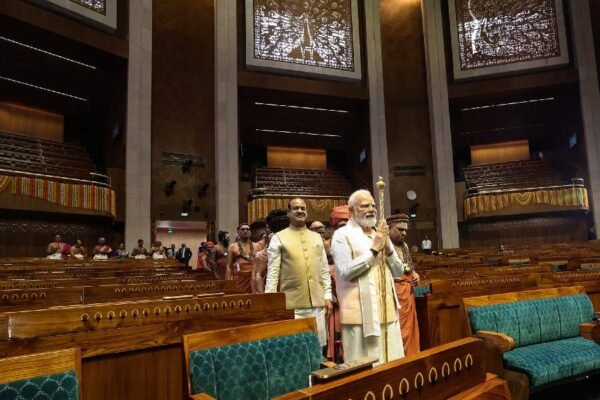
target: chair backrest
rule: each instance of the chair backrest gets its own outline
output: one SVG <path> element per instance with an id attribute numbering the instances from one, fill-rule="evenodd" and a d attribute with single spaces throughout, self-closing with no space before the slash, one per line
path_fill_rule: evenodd
<path id="1" fill-rule="evenodd" d="M 183 341 L 189 394 L 205 393 L 220 400 L 230 400 L 243 398 L 268 399 L 309 386 L 309 376 L 312 371 L 319 369 L 322 358 L 322 351 L 316 331 L 316 323 L 314 318 L 306 318 L 243 326 L 237 328 L 198 333 L 184 336 Z"/>
<path id="2" fill-rule="evenodd" d="M 77 400 L 81 398 L 81 363 L 80 352 L 78 348 L 0 359 L 0 399 L 9 399 L 31 400 L 38 399 L 52 399 Z"/>
<path id="3" fill-rule="evenodd" d="M 464 299 L 465 307 L 467 311 L 471 328 L 473 332 L 482 330 L 486 331 L 503 332 L 514 339 L 516 347 L 575 337 L 579 335 L 579 324 L 591 321 L 593 313 L 593 306 L 590 299 L 585 293 L 582 287 L 570 287 L 566 288 L 546 289 L 476 297 Z"/>

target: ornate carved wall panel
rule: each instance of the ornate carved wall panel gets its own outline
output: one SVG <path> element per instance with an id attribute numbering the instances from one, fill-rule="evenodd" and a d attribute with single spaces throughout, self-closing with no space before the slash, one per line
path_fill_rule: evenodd
<path id="1" fill-rule="evenodd" d="M 39 4 L 54 9 L 83 20 L 91 21 L 114 30 L 117 26 L 117 0 L 34 0 Z"/>
<path id="2" fill-rule="evenodd" d="M 449 14 L 453 57 L 454 77 L 458 79 L 563 64 L 569 61 L 562 0 L 449 0 Z"/>
<path id="3" fill-rule="evenodd" d="M 356 0 L 246 0 L 246 61 L 248 66 L 274 70 L 280 70 L 322 75 L 334 78 L 351 79 L 361 79 L 358 11 Z"/>
<path id="4" fill-rule="evenodd" d="M 98 13 L 102 15 L 106 15 L 106 0 L 69 0 L 72 2 L 80 5 Z"/>

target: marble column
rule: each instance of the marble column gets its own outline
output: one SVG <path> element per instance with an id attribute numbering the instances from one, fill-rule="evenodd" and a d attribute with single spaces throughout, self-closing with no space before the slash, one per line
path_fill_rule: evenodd
<path id="1" fill-rule="evenodd" d="M 369 94 L 369 105 L 371 148 L 371 156 L 374 196 L 377 200 L 377 190 L 375 184 L 380 176 L 386 182 L 385 193 L 385 214 L 389 215 L 390 209 L 389 170 L 387 144 L 383 76 L 380 22 L 380 4 L 379 0 L 365 2 L 366 48 Z"/>
<path id="2" fill-rule="evenodd" d="M 596 229 L 600 228 L 600 207 L 596 212 L 595 205 L 597 200 L 600 206 L 600 93 L 598 82 L 590 9 L 588 0 L 569 1 L 571 19 L 577 23 L 571 23 L 573 52 L 579 77 L 580 100 L 589 176 L 589 180 L 586 184 L 591 199 L 590 208 L 594 215 L 594 222 Z"/>
<path id="3" fill-rule="evenodd" d="M 442 21 L 441 0 L 422 0 L 422 7 L 428 91 L 430 127 L 432 144 L 434 175 L 434 180 L 436 196 L 437 217 L 439 248 L 449 248 L 459 247 L 459 239 L 453 161 L 453 154 L 450 122 L 443 25 Z"/>
<path id="4" fill-rule="evenodd" d="M 134 247 L 138 239 L 143 239 L 148 245 L 151 237 L 151 114 L 152 68 L 152 0 L 130 0 L 129 7 L 129 46 L 127 102 L 126 144 L 125 237 L 126 249 Z"/>
<path id="5" fill-rule="evenodd" d="M 215 36 L 216 44 L 215 53 L 215 143 L 216 195 L 216 230 L 228 230 L 233 236 L 239 220 L 239 195 L 238 124 L 237 65 L 237 19 L 236 0 L 215 0 Z"/>

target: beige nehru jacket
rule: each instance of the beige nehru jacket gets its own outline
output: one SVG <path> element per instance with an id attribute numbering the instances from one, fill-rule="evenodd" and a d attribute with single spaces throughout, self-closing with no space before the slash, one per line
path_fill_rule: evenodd
<path id="1" fill-rule="evenodd" d="M 319 234 L 311 231 L 304 227 L 300 228 L 288 227 L 273 236 L 268 249 L 268 257 L 267 280 L 265 292 L 284 292 L 286 296 L 286 308 L 291 309 L 324 307 L 324 300 L 331 300 L 331 283 L 328 265 L 322 239 Z"/>

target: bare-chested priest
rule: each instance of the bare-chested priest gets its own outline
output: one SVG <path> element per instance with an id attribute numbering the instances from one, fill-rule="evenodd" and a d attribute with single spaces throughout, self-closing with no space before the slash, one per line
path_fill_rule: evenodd
<path id="1" fill-rule="evenodd" d="M 252 293 L 252 274 L 255 255 L 259 248 L 258 244 L 252 242 L 250 224 L 243 223 L 238 226 L 237 231 L 239 240 L 235 243 L 231 244 L 228 249 L 227 268 L 227 273 L 228 279 L 234 279 L 238 288 L 242 293 Z"/>
<path id="2" fill-rule="evenodd" d="M 49 243 L 47 247 L 47 259 L 64 259 L 68 257 L 70 248 L 68 244 L 62 242 L 61 234 L 56 234 L 53 242 Z"/>
<path id="3" fill-rule="evenodd" d="M 401 277 L 395 278 L 395 285 L 399 301 L 401 306 L 400 311 L 400 323 L 403 342 L 404 350 L 406 356 L 414 354 L 420 351 L 420 340 L 413 285 L 417 284 L 419 280 L 419 275 L 415 272 L 409 248 L 405 241 L 408 229 L 409 217 L 405 214 L 395 214 L 386 219 L 390 228 L 390 237 L 400 259 L 403 264 L 403 273 Z"/>
<path id="4" fill-rule="evenodd" d="M 72 258 L 79 259 L 84 259 L 86 256 L 86 250 L 84 246 L 83 247 L 82 242 L 81 240 L 77 240 L 75 244 L 70 248 L 70 254 Z"/>
<path id="5" fill-rule="evenodd" d="M 392 279 L 403 274 L 402 264 L 389 238 L 389 227 L 383 217 L 377 222 L 377 211 L 376 204 L 371 193 L 365 190 L 358 190 L 350 196 L 348 203 L 352 216 L 346 226 L 335 231 L 332 240 L 332 253 L 336 268 L 336 281 L 337 295 L 340 306 L 344 355 L 344 361 L 351 362 L 364 357 L 375 357 L 382 363 L 402 358 L 404 354 L 398 316 L 399 305 Z"/>
<path id="6" fill-rule="evenodd" d="M 272 236 L 268 249 L 268 259 L 267 278 L 265 293 L 282 292 L 286 293 L 286 307 L 294 310 L 296 318 L 315 317 L 321 346 L 325 346 L 327 342 L 327 327 L 326 322 L 333 308 L 332 302 L 331 283 L 327 259 L 321 236 L 317 233 L 310 231 L 306 225 L 307 213 L 306 204 L 301 198 L 291 199 L 288 205 L 288 216 L 290 223 L 289 227 Z"/>

